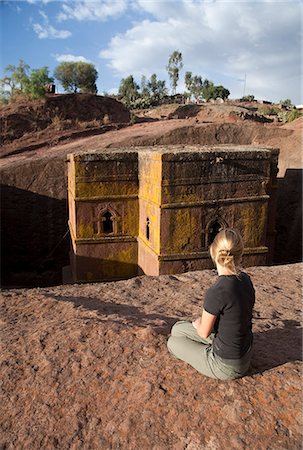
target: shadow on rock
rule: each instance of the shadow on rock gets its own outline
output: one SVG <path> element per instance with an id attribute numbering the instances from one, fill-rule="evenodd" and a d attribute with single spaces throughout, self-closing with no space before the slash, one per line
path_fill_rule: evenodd
<path id="1" fill-rule="evenodd" d="M 151 326 L 156 333 L 164 335 L 168 335 L 173 324 L 181 318 L 175 317 L 170 317 L 157 313 L 153 313 L 149 314 L 144 312 L 137 307 L 132 305 L 118 303 L 116 302 L 104 301 L 97 298 L 81 297 L 73 297 L 49 294 L 45 294 L 45 296 L 57 301 L 62 301 L 72 303 L 77 307 L 97 312 L 98 315 L 102 316 L 101 321 L 104 322 L 110 322 L 129 327 L 134 326 L 144 327 Z"/>
<path id="2" fill-rule="evenodd" d="M 293 320 L 282 320 L 284 328 L 278 327 L 262 331 L 256 331 L 254 334 L 254 349 L 250 373 L 248 374 L 258 374 L 290 362 L 302 361 L 302 330 L 300 322 Z M 126 327 L 136 326 L 142 328 L 151 327 L 157 333 L 163 335 L 168 336 L 172 326 L 181 317 L 170 317 L 160 313 L 147 313 L 138 307 L 133 305 L 101 300 L 101 299 L 93 297 L 77 297 L 49 294 L 43 294 L 56 301 L 62 302 L 72 303 L 78 308 L 94 311 L 98 314 L 97 320 L 104 323 L 111 323 Z M 264 325 L 273 326 L 266 323 Z"/>
<path id="3" fill-rule="evenodd" d="M 284 328 L 272 328 L 265 331 L 254 332 L 254 349 L 251 373 L 259 373 L 290 362 L 298 361 L 302 361 L 302 328 L 300 322 L 293 320 L 283 320 Z"/>

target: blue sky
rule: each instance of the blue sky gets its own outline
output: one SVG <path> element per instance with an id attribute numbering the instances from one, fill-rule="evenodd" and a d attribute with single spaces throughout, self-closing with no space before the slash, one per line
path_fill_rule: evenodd
<path id="1" fill-rule="evenodd" d="M 169 84 L 166 68 L 169 56 L 176 49 L 182 52 L 184 66 L 180 74 L 178 91 L 184 90 L 184 76 L 186 70 L 223 85 L 231 91 L 230 98 L 238 98 L 244 94 L 253 94 L 256 98 L 274 101 L 289 98 L 296 104 L 302 104 L 302 27 L 303 15 L 302 1 L 258 0 L 131 0 L 67 1 L 36 0 L 20 1 L 10 0 L 0 2 L 1 26 L 1 78 L 8 64 L 18 64 L 19 59 L 23 59 L 32 69 L 48 65 L 51 74 L 60 61 L 79 60 L 91 62 L 97 67 L 99 75 L 97 84 L 99 93 L 116 93 L 122 78 L 132 74 L 139 84 L 143 74 L 149 77 L 154 73 Z"/>

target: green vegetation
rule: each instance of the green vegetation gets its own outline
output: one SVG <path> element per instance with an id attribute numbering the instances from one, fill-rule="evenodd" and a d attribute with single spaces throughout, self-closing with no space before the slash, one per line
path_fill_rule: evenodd
<path id="1" fill-rule="evenodd" d="M 132 75 L 122 79 L 119 88 L 117 98 L 123 102 L 129 109 L 143 109 L 166 103 L 184 102 L 193 98 L 195 102 L 207 101 L 219 98 L 227 100 L 230 94 L 228 89 L 221 85 L 216 85 L 210 80 L 199 75 L 193 75 L 191 71 L 186 71 L 184 79 L 186 90 L 183 94 L 176 94 L 177 85 L 180 77 L 180 72 L 183 67 L 183 55 L 178 49 L 170 54 L 166 69 L 169 77 L 172 93 L 170 97 L 165 81 L 159 79 L 155 72 L 148 78 L 142 75 L 140 86 Z M 21 97 L 36 99 L 45 95 L 47 91 L 47 85 L 53 83 L 55 78 L 61 84 L 65 92 L 79 93 L 88 93 L 97 94 L 96 82 L 98 77 L 98 72 L 93 64 L 81 62 L 63 62 L 56 67 L 52 78 L 49 73 L 48 67 L 33 69 L 21 59 L 17 66 L 9 65 L 5 68 L 5 76 L 0 81 L 0 102 L 7 103 Z M 301 116 L 301 113 L 296 110 L 290 99 L 280 100 L 280 107 L 265 105 L 258 112 L 263 115 L 276 116 L 280 121 L 289 122 Z M 252 101 L 256 98 L 252 94 L 241 97 L 243 101 Z M 286 107 L 288 111 L 282 109 L 281 107 Z M 104 96 L 109 95 L 104 92 Z"/>
<path id="2" fill-rule="evenodd" d="M 47 85 L 54 82 L 54 76 L 61 84 L 66 92 L 74 92 L 93 93 L 97 93 L 96 81 L 98 76 L 97 69 L 91 64 L 80 62 L 65 62 L 56 67 L 53 78 L 50 76 L 48 67 L 43 67 L 36 69 L 30 69 L 30 66 L 20 59 L 18 66 L 8 65 L 5 69 L 5 74 L 4 78 L 0 79 L 0 102 L 5 103 L 24 97 L 24 98 L 37 99 L 45 95 Z"/>
<path id="3" fill-rule="evenodd" d="M 296 119 L 302 116 L 302 113 L 295 108 L 295 106 L 293 106 L 291 110 L 284 110 L 278 107 L 270 106 L 263 106 L 265 107 L 259 109 L 259 113 L 268 116 L 276 116 L 280 122 L 291 122 Z"/>
<path id="4" fill-rule="evenodd" d="M 280 112 L 280 109 L 278 107 L 268 106 L 263 106 L 263 107 L 259 109 L 259 113 L 263 115 L 273 115 L 278 116 Z"/>
<path id="5" fill-rule="evenodd" d="M 207 79 L 203 81 L 201 76 L 192 76 L 192 72 L 186 72 L 185 77 L 185 85 L 189 92 L 190 96 L 194 97 L 195 101 L 198 101 L 203 98 L 207 101 L 214 99 L 221 98 L 224 100 L 226 100 L 230 94 L 229 90 L 225 88 L 221 85 L 216 87 L 213 82 Z"/>
<path id="6" fill-rule="evenodd" d="M 181 69 L 183 68 L 183 57 L 180 51 L 176 50 L 171 53 L 166 68 L 169 77 L 173 96 L 169 96 L 165 81 L 158 79 L 157 74 L 153 73 L 149 79 L 142 75 L 140 87 L 131 74 L 121 80 L 117 97 L 131 109 L 147 108 L 163 103 L 171 103 L 193 97 L 196 102 L 204 100 L 206 101 L 220 97 L 224 100 L 230 95 L 229 90 L 222 86 L 215 86 L 213 82 L 198 75 L 193 76 L 191 72 L 185 72 L 185 84 L 188 92 L 176 95 L 176 91 Z M 0 101 L 6 103 L 21 96 L 34 99 L 44 96 L 47 91 L 47 85 L 53 83 L 55 78 L 61 85 L 66 93 L 97 93 L 96 81 L 98 77 L 98 72 L 93 64 L 81 62 L 63 62 L 56 67 L 53 76 L 49 76 L 49 69 L 45 67 L 31 70 L 29 65 L 20 59 L 18 66 L 10 65 L 5 68 L 5 77 L 0 80 Z"/>
<path id="7" fill-rule="evenodd" d="M 185 75 L 185 85 L 191 96 L 193 96 L 196 101 L 198 101 L 200 97 L 202 97 L 203 84 L 202 77 L 200 76 L 192 76 L 192 72 L 186 72 Z"/>
<path id="8" fill-rule="evenodd" d="M 133 75 L 130 75 L 126 78 L 121 80 L 118 94 L 119 98 L 128 106 L 130 106 L 139 96 L 139 86 L 135 81 Z"/>
<path id="9" fill-rule="evenodd" d="M 148 95 L 152 100 L 153 102 L 157 102 L 163 98 L 167 93 L 166 85 L 164 80 L 158 80 L 156 74 L 152 74 L 149 81 L 147 83 L 148 93 L 147 97 Z"/>
<path id="10" fill-rule="evenodd" d="M 172 90 L 172 94 L 175 95 L 176 93 L 176 88 L 178 83 L 179 77 L 179 73 L 183 66 L 183 62 L 182 53 L 177 50 L 176 50 L 170 55 L 169 59 L 168 64 L 166 68 L 170 81 Z"/>
<path id="11" fill-rule="evenodd" d="M 47 67 L 43 67 L 39 69 L 34 69 L 30 71 L 30 66 L 20 59 L 18 66 L 8 65 L 5 69 L 5 77 L 0 80 L 0 102 L 5 103 L 14 100 L 18 97 L 23 96 L 28 96 L 32 99 L 37 99 L 45 94 L 45 86 L 48 84 L 53 82 L 53 78 L 49 76 L 49 72 Z"/>
<path id="12" fill-rule="evenodd" d="M 295 108 L 288 112 L 287 113 L 286 118 L 286 122 L 291 122 L 296 119 L 302 116 L 303 114 Z"/>
<path id="13" fill-rule="evenodd" d="M 216 86 L 211 82 L 207 80 L 204 80 L 204 86 L 206 81 L 208 82 L 207 87 L 203 87 L 203 91 L 202 91 L 204 99 L 207 101 L 211 99 L 221 98 L 224 100 L 226 100 L 230 94 L 230 91 L 222 86 L 223 85 Z"/>
<path id="14" fill-rule="evenodd" d="M 156 74 L 152 74 L 149 80 L 144 76 L 142 76 L 141 81 L 141 87 L 136 83 L 133 76 L 131 75 L 124 79 L 122 79 L 119 87 L 118 98 L 124 103 L 131 109 L 141 109 L 148 108 L 152 106 L 157 105 L 167 95 L 167 91 L 165 81 L 158 80 Z"/>
<path id="15" fill-rule="evenodd" d="M 77 93 L 79 89 L 80 93 L 89 93 L 96 94 L 97 92 L 96 81 L 98 77 L 98 73 L 93 64 L 82 62 L 64 62 L 55 68 L 54 76 L 61 84 L 66 92 L 70 92 Z"/>
<path id="16" fill-rule="evenodd" d="M 36 99 L 45 95 L 45 86 L 53 82 L 53 78 L 49 76 L 49 71 L 47 67 L 45 67 L 38 69 L 33 69 L 30 74 L 26 83 L 25 84 L 25 93 L 30 95 L 31 99 Z"/>
<path id="17" fill-rule="evenodd" d="M 285 107 L 292 107 L 292 103 L 290 99 L 286 99 L 284 100 L 280 100 L 279 104 L 280 102 L 280 106 L 281 105 Z"/>
<path id="18" fill-rule="evenodd" d="M 28 75 L 30 68 L 31 67 L 22 60 L 20 60 L 18 66 L 10 65 L 8 65 L 5 69 L 5 73 L 8 75 L 3 79 L 6 83 L 6 84 L 10 86 L 13 94 L 17 91 L 23 91 L 28 81 Z"/>
<path id="19" fill-rule="evenodd" d="M 245 96 L 244 96 L 240 99 L 243 101 L 247 101 L 249 102 L 254 100 L 255 99 L 254 95 L 247 95 Z"/>
<path id="20" fill-rule="evenodd" d="M 205 79 L 198 75 L 194 75 L 188 70 L 185 74 L 186 93 L 169 96 L 165 80 L 159 80 L 155 72 L 148 78 L 142 75 L 140 86 L 132 75 L 122 79 L 120 83 L 117 99 L 122 101 L 129 109 L 144 109 L 163 104 L 186 102 L 186 99 L 194 98 L 195 102 L 207 101 L 219 98 L 226 100 L 230 94 L 229 90 L 220 85 L 216 86 L 211 80 Z M 8 103 L 19 98 L 30 99 L 37 99 L 44 96 L 47 91 L 46 86 L 54 82 L 54 78 L 49 75 L 48 67 L 33 69 L 21 59 L 17 66 L 9 65 L 5 68 L 5 76 L 0 81 L 0 103 Z M 93 64 L 74 62 L 70 63 L 62 63 L 55 68 L 54 76 L 61 84 L 66 92 L 97 94 L 96 81 L 99 75 Z M 302 116 L 303 114 L 294 107 L 290 99 L 280 100 L 280 106 L 274 105 L 264 105 L 258 109 L 259 113 L 266 116 L 275 116 L 279 122 L 290 122 Z M 172 76 L 171 80 L 172 88 L 175 93 L 179 74 L 179 69 L 183 66 L 181 53 L 175 50 L 170 58 Z M 241 99 L 247 101 L 254 101 L 254 95 L 247 95 Z M 137 117 L 133 116 L 131 121 L 135 123 Z M 104 96 L 109 95 L 103 91 Z"/>

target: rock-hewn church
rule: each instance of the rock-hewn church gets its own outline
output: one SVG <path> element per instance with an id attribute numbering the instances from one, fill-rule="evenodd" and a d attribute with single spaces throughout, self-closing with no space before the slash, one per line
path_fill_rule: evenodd
<path id="1" fill-rule="evenodd" d="M 172 274 L 213 267 L 208 252 L 209 245 L 222 227 L 238 227 L 244 238 L 245 248 L 243 260 L 243 266 L 270 264 L 273 252 L 275 228 L 276 184 L 278 149 L 244 146 L 220 146 L 216 147 L 188 146 L 162 146 L 76 153 L 68 155 L 69 224 L 72 246 L 70 259 L 73 281 L 117 280 L 143 274 L 151 275 Z"/>

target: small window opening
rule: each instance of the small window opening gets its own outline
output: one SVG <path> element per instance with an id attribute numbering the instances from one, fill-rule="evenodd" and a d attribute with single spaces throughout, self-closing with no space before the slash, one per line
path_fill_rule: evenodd
<path id="1" fill-rule="evenodd" d="M 208 232 L 208 246 L 210 246 L 214 240 L 216 236 L 219 232 L 223 228 L 221 223 L 216 219 L 210 226 Z"/>
<path id="2" fill-rule="evenodd" d="M 103 233 L 108 234 L 113 232 L 113 219 L 112 214 L 108 211 L 104 213 L 102 217 Z"/>
<path id="3" fill-rule="evenodd" d="M 148 241 L 150 238 L 150 221 L 148 217 L 146 220 L 146 237 Z"/>

